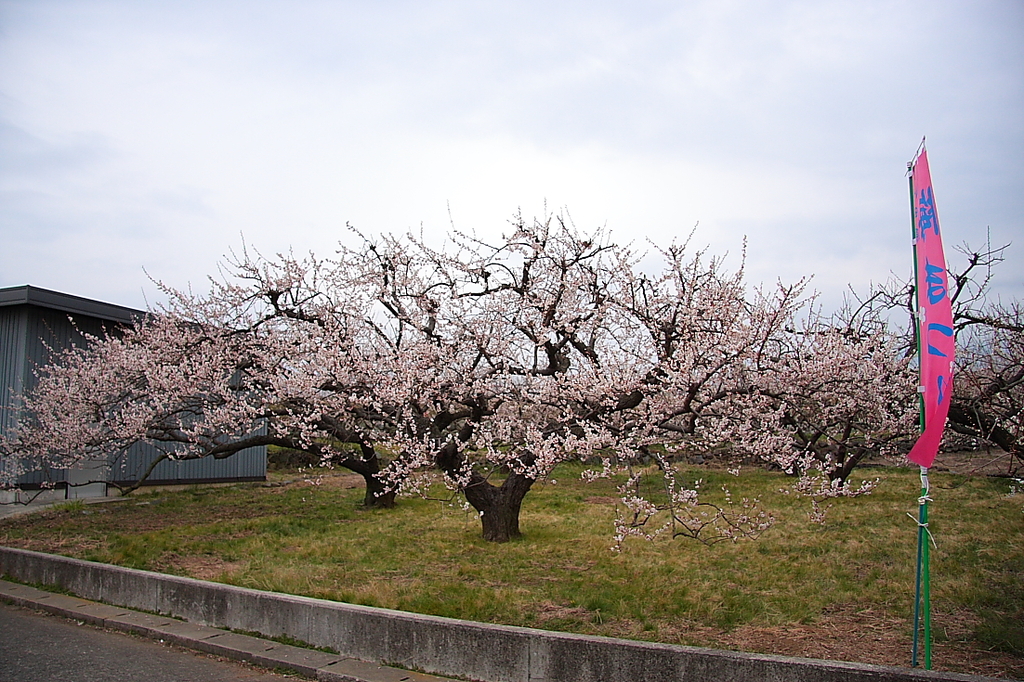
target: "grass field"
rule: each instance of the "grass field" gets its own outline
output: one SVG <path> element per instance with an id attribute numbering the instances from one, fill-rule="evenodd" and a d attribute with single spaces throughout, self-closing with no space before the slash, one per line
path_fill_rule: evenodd
<path id="1" fill-rule="evenodd" d="M 522 540 L 500 545 L 483 542 L 476 514 L 439 501 L 404 499 L 395 510 L 361 510 L 361 491 L 350 476 L 329 475 L 318 486 L 293 473 L 280 474 L 273 488 L 258 484 L 144 493 L 123 501 L 97 505 L 70 504 L 55 510 L 0 522 L 0 544 L 265 589 L 472 620 L 659 641 L 898 665 L 909 664 L 916 525 L 906 514 L 915 512 L 919 486 L 916 470 L 891 468 L 869 470 L 882 481 L 873 495 L 836 502 L 823 527 L 808 521 L 809 502 L 777 492 L 790 481 L 780 474 L 745 468 L 739 478 L 712 468 L 683 469 L 686 479 L 702 478 L 708 495 L 726 483 L 735 497 L 759 497 L 778 521 L 760 540 L 704 546 L 692 541 L 629 541 L 621 553 L 611 552 L 615 501 L 614 482 L 580 483 L 580 466 L 565 466 L 556 473 L 557 484 L 538 485 L 523 503 Z M 931 529 L 938 544 L 932 561 L 936 668 L 1017 677 L 1024 675 L 1024 494 L 1010 495 L 1012 480 L 933 473 Z"/>

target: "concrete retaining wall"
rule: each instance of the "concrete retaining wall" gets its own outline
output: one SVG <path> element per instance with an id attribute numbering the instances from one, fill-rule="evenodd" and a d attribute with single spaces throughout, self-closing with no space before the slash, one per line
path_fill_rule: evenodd
<path id="1" fill-rule="evenodd" d="M 0 574 L 22 582 L 58 586 L 84 598 L 182 618 L 194 623 L 258 632 L 266 636 L 285 635 L 318 646 L 331 647 L 344 656 L 419 669 L 436 674 L 496 682 L 784 682 L 858 682 L 943 680 L 980 681 L 992 678 L 886 667 L 751 654 L 570 634 L 449 619 L 254 590 L 15 549 L 0 547 Z"/>

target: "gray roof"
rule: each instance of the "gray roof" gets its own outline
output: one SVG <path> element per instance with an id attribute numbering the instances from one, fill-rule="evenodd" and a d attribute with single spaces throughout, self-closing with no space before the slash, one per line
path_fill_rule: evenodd
<path id="1" fill-rule="evenodd" d="M 0 288 L 0 307 L 20 305 L 32 305 L 74 314 L 87 315 L 104 320 L 125 323 L 129 323 L 148 314 L 139 310 L 27 285 L 13 287 Z"/>

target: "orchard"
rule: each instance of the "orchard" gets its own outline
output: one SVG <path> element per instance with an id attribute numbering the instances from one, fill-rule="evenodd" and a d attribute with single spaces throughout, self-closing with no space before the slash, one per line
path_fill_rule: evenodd
<path id="1" fill-rule="evenodd" d="M 508 236 L 494 244 L 454 231 L 439 248 L 413 236 L 363 237 L 358 248 L 341 247 L 334 258 L 281 254 L 268 258 L 243 247 L 202 295 L 161 286 L 168 303 L 120 334 L 91 339 L 87 347 L 69 350 L 40 372 L 39 386 L 26 400 L 26 417 L 0 448 L 8 477 L 21 471 L 72 467 L 78 460 L 117 456 L 138 441 L 156 444 L 167 458 L 227 457 L 256 444 L 303 450 L 325 465 L 344 467 L 364 477 L 366 506 L 390 507 L 401 493 L 423 493 L 436 478 L 480 514 L 484 539 L 501 543 L 520 536 L 519 510 L 531 487 L 568 459 L 589 462 L 591 477 L 655 466 L 665 478 L 664 494 L 649 500 L 627 476 L 616 535 L 653 537 L 668 534 L 711 542 L 757 536 L 771 525 L 772 518 L 755 499 L 722 506 L 703 503 L 698 487 L 676 479 L 673 461 L 677 456 L 726 452 L 794 475 L 793 489 L 816 500 L 870 492 L 872 481 L 852 482 L 854 469 L 870 455 L 898 456 L 918 431 L 912 342 L 892 320 L 907 296 L 906 286 L 891 282 L 833 314 L 822 314 L 804 282 L 753 290 L 718 258 L 680 243 L 655 248 L 662 267 L 654 273 L 641 268 L 641 253 L 614 243 L 603 231 L 582 233 L 558 216 L 531 222 L 515 217 Z M 1017 302 L 990 304 L 976 273 L 1002 258 L 1000 250 L 969 256 L 967 269 L 953 275 L 961 357 L 950 425 L 959 434 L 998 446 L 1020 459 L 1024 336 Z"/>

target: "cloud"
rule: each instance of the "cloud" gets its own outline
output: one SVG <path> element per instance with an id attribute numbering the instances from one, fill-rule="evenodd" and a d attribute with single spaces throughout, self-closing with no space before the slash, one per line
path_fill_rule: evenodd
<path id="1" fill-rule="evenodd" d="M 581 228 L 605 224 L 624 240 L 669 239 L 701 224 L 697 239 L 734 254 L 748 235 L 748 273 L 759 282 L 817 273 L 816 286 L 838 292 L 844 279 L 862 284 L 908 266 L 908 211 L 903 168 L 923 134 L 928 134 L 943 225 L 952 241 L 985 239 L 989 225 L 996 243 L 1022 237 L 1024 154 L 1023 6 L 1013 2 L 931 3 L 927 12 L 890 2 L 705 2 L 688 3 L 284 2 L 78 2 L 0 3 L 0 234 L 7 246 L 0 258 L 0 285 L 33 283 L 141 306 L 146 270 L 176 286 L 201 282 L 240 235 L 265 252 L 294 248 L 329 253 L 349 222 L 368 232 L 447 229 L 450 217 L 461 228 L 499 234 L 519 206 L 526 215 L 567 206 Z"/>

